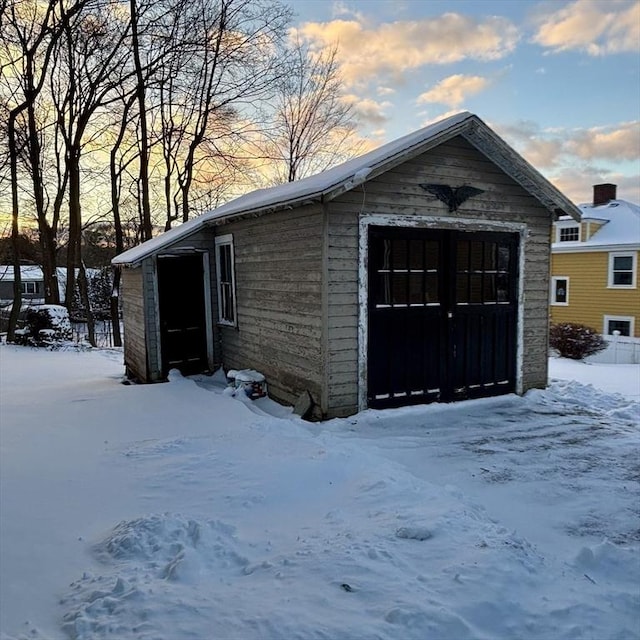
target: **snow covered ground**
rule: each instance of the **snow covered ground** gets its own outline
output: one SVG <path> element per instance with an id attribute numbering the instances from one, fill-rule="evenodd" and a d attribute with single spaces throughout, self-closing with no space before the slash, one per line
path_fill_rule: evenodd
<path id="1" fill-rule="evenodd" d="M 229 396 L 218 377 L 186 379 L 174 375 L 168 385 L 121 385 L 121 355 L 117 352 L 56 352 L 1 346 L 0 357 L 0 637 L 23 639 L 303 639 L 612 639 L 640 638 L 640 442 L 638 393 L 640 368 L 552 361 L 549 390 L 457 404 L 364 412 L 351 418 L 319 424 L 304 423 L 267 400 L 254 402 Z"/>

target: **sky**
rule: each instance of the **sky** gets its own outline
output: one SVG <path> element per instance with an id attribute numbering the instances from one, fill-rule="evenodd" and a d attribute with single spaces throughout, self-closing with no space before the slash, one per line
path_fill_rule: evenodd
<path id="1" fill-rule="evenodd" d="M 593 185 L 607 181 L 618 185 L 618 197 L 640 204 L 640 1 L 630 0 L 366 0 L 288 0 L 295 13 L 294 28 L 315 50 L 336 44 L 346 93 L 358 116 L 360 133 L 380 145 L 453 113 L 466 110 L 478 115 L 576 204 L 591 202 Z"/>

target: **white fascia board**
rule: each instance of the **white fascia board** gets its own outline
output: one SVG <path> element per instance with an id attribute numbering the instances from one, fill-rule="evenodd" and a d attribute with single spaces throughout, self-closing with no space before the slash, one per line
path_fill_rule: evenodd
<path id="1" fill-rule="evenodd" d="M 636 251 L 640 250 L 640 244 L 636 243 L 628 244 L 610 244 L 594 245 L 590 244 L 582 246 L 576 243 L 570 246 L 565 245 L 565 243 L 559 246 L 554 243 L 551 249 L 553 254 L 560 253 L 579 253 L 600 252 L 619 251 L 617 252 Z"/>

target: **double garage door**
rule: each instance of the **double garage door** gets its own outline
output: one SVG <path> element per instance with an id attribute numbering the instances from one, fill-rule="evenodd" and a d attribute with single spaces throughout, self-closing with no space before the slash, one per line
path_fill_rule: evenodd
<path id="1" fill-rule="evenodd" d="M 466 232 L 449 230 L 405 229 L 373 226 L 369 228 L 368 371 L 368 406 L 378 408 L 437 401 L 443 402 L 503 394 L 515 391 L 518 311 L 518 265 L 519 235 L 514 233 Z"/>

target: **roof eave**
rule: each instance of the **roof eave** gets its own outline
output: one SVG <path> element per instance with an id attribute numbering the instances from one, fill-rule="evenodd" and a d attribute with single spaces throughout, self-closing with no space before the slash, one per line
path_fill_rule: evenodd
<path id="1" fill-rule="evenodd" d="M 480 151 L 486 155 L 507 174 L 535 197 L 557 218 L 566 214 L 578 222 L 581 218 L 581 210 L 567 198 L 528 162 L 497 135 L 477 116 L 472 116 L 473 121 L 468 123 L 461 135 L 470 143 Z"/>
<path id="2" fill-rule="evenodd" d="M 384 173 L 405 161 L 441 144 L 445 141 L 459 134 L 475 116 L 471 115 L 468 118 L 445 129 L 427 139 L 402 149 L 395 154 L 366 167 L 367 171 L 363 173 L 365 166 L 345 179 L 340 180 L 323 189 L 308 193 L 304 195 L 264 207 L 258 207 L 207 220 L 205 224 L 209 226 L 215 226 L 223 222 L 249 216 L 257 216 L 276 211 L 321 202 L 327 202 Z"/>
<path id="3" fill-rule="evenodd" d="M 187 233 L 177 234 L 176 238 L 161 247 L 167 249 L 205 227 L 218 226 L 234 220 L 250 217 L 255 217 L 274 212 L 331 200 L 378 176 L 400 164 L 429 150 L 458 135 L 462 136 L 541 202 L 554 216 L 568 215 L 576 221 L 581 220 L 581 211 L 514 150 L 496 134 L 476 115 L 469 114 L 465 118 L 430 136 L 368 165 L 364 162 L 360 169 L 324 188 L 311 191 L 286 199 L 217 216 L 205 217 L 189 228 Z M 137 253 L 134 259 L 129 260 L 116 256 L 111 263 L 117 266 L 136 267 L 160 248 L 155 244 L 146 251 Z"/>
<path id="4" fill-rule="evenodd" d="M 253 217 L 258 217 L 263 215 L 285 210 L 291 210 L 295 208 L 319 203 L 323 201 L 323 191 L 317 191 L 303 196 L 289 199 L 281 202 L 259 207 L 254 207 L 220 216 L 206 219 L 203 223 L 205 227 L 213 227 L 241 219 Z"/>

